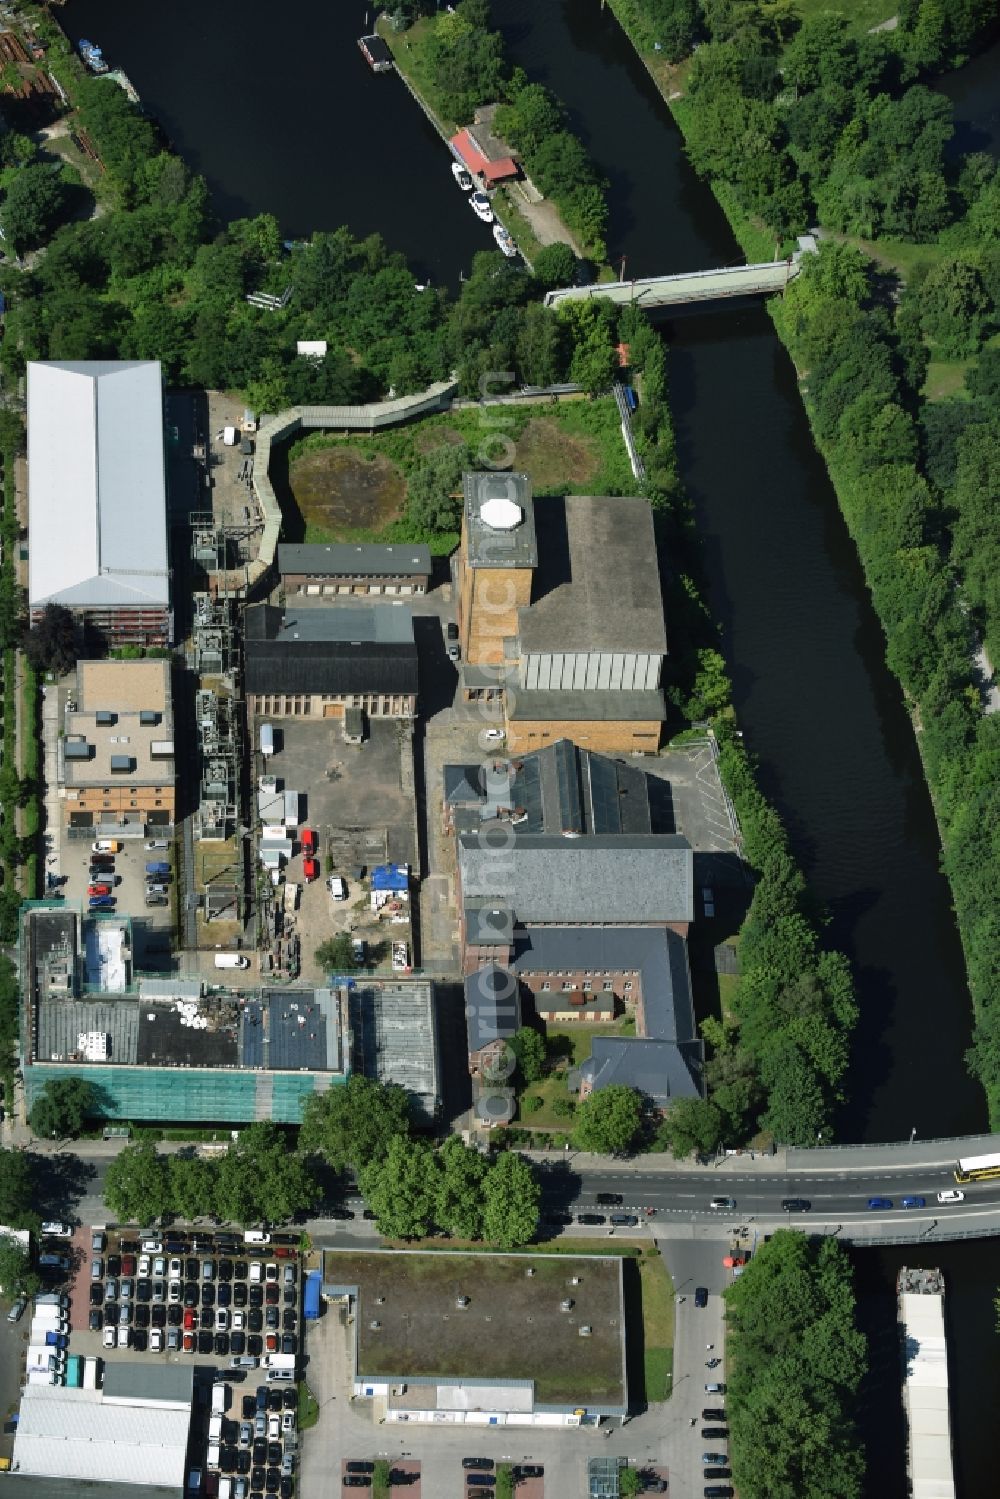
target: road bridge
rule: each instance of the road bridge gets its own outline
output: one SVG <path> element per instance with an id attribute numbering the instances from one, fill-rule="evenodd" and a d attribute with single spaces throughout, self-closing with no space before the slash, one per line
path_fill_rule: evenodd
<path id="1" fill-rule="evenodd" d="M 564 302 L 587 300 L 594 297 L 605 297 L 618 304 L 638 303 L 645 308 L 686 305 L 744 296 L 763 295 L 782 291 L 800 273 L 798 255 L 781 261 L 603 283 L 551 290 L 544 298 L 546 306 L 557 306 Z"/>

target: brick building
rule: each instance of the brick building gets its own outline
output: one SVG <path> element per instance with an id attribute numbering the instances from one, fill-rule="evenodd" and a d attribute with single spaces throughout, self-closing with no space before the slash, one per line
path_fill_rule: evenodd
<path id="1" fill-rule="evenodd" d="M 278 569 L 286 596 L 303 595 L 316 597 L 400 595 L 421 595 L 427 591 L 433 569 L 428 546 L 416 544 L 341 543 L 337 544 L 282 544 L 278 546 Z"/>
<path id="2" fill-rule="evenodd" d="M 663 1107 L 677 1096 L 699 1096 L 703 1049 L 695 1027 L 686 938 L 693 911 L 693 854 L 686 840 L 670 832 L 669 788 L 632 765 L 607 758 L 564 741 L 514 760 L 444 767 L 444 823 L 456 837 L 462 962 L 468 988 L 482 969 L 495 969 L 516 978 L 522 1002 L 532 1003 L 537 1017 L 551 1023 L 604 1023 L 628 1015 L 635 1020 L 636 1035 L 596 1038 L 576 1080 L 582 1094 L 615 1081 L 638 1087 Z"/>
<path id="3" fill-rule="evenodd" d="M 175 753 L 170 671 L 167 660 L 114 661 L 80 661 L 77 666 L 75 691 L 67 701 L 57 750 L 57 783 L 65 822 L 68 827 L 109 829 L 135 825 L 158 831 L 172 829 L 175 815 Z"/>
<path id="4" fill-rule="evenodd" d="M 245 613 L 245 665 L 248 712 L 253 717 L 305 716 L 343 720 L 346 709 L 361 709 L 371 717 L 413 718 L 417 706 L 417 653 L 410 610 L 400 605 L 372 604 L 359 606 L 287 608 L 256 604 Z"/>
<path id="5" fill-rule="evenodd" d="M 134 644 L 162 646 L 170 643 L 171 626 L 166 516 L 162 380 L 160 365 L 153 361 L 88 361 L 84 362 L 29 362 L 27 376 L 29 554 L 29 611 L 34 623 L 49 602 L 66 607 L 111 646 Z"/>
<path id="6" fill-rule="evenodd" d="M 456 565 L 459 629 L 463 655 L 462 692 L 466 701 L 502 699 L 508 748 L 515 753 L 551 744 L 566 736 L 586 747 L 616 754 L 656 750 L 666 709 L 660 683 L 667 644 L 652 514 L 648 503 L 639 498 L 574 496 L 533 500 L 526 475 L 473 473 L 465 475 L 462 535 Z"/>

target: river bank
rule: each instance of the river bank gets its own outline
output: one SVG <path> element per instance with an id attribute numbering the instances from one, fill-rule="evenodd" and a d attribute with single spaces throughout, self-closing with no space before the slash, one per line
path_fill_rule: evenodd
<path id="1" fill-rule="evenodd" d="M 847 483 L 831 444 L 824 441 L 817 428 L 815 408 L 809 397 L 807 378 L 797 370 L 799 392 L 817 450 L 823 458 L 833 489 L 867 573 L 873 560 L 866 555 L 863 540 L 844 496 Z M 926 753 L 921 726 L 921 705 L 909 689 L 909 684 L 897 677 L 903 690 L 943 852 L 949 853 L 949 826 L 943 805 L 940 778 Z M 744 212 L 724 183 L 712 179 L 710 186 L 748 260 L 758 257 L 771 237 L 765 226 L 756 223 Z M 691 106 L 676 89 L 664 86 L 663 73 L 655 54 L 644 53 L 629 36 L 637 52 L 684 136 L 689 124 Z M 975 915 L 953 881 L 951 886 L 974 1010 L 980 1013 L 972 978 L 969 948 L 969 931 Z M 778 337 L 795 363 L 795 350 L 778 310 L 768 304 L 767 313 Z M 1000 1121 L 1000 1097 L 994 1092 L 989 1097 L 991 1123 L 995 1128 Z M 627 37 L 629 33 L 619 0 L 608 0 Z M 882 623 L 887 642 L 891 640 L 891 632 L 883 618 Z"/>

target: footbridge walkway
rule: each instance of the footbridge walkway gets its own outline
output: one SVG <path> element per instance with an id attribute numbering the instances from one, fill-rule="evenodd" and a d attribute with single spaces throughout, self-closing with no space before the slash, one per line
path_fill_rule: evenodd
<path id="1" fill-rule="evenodd" d="M 281 525 L 281 512 L 269 474 L 272 445 L 285 440 L 300 430 L 326 430 L 370 433 L 448 407 L 457 387 L 457 381 L 435 382 L 425 390 L 406 397 L 354 406 L 299 406 L 263 418 L 256 436 L 256 450 L 253 474 L 253 487 L 263 520 L 263 531 L 257 558 L 250 565 L 246 584 L 248 594 L 269 574 L 274 563 Z"/>
<path id="2" fill-rule="evenodd" d="M 787 260 L 685 273 L 556 289 L 547 293 L 544 300 L 550 306 L 597 297 L 605 297 L 618 304 L 637 302 L 645 308 L 686 305 L 736 297 L 781 292 L 799 274 L 800 266 L 797 256 Z"/>

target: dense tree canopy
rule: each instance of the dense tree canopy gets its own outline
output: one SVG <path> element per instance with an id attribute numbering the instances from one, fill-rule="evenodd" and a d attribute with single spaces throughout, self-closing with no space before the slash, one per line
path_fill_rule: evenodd
<path id="1" fill-rule="evenodd" d="M 34 1133 L 44 1138 L 71 1138 L 80 1135 L 87 1117 L 95 1112 L 95 1090 L 87 1079 L 75 1077 L 67 1077 L 47 1081 L 31 1108 L 29 1122 Z"/>
<path id="2" fill-rule="evenodd" d="M 865 1340 L 857 1329 L 851 1268 L 842 1247 L 830 1237 L 817 1241 L 783 1230 L 761 1245 L 741 1277 L 726 1290 L 727 1352 L 727 1409 L 734 1480 L 747 1499 L 860 1499 L 865 1461 L 854 1423 L 858 1388 L 868 1360 Z"/>
<path id="3" fill-rule="evenodd" d="M 589 1095 L 580 1105 L 577 1111 L 574 1132 L 574 1143 L 582 1150 L 596 1153 L 624 1155 L 630 1152 L 637 1141 L 642 1123 L 643 1107 L 641 1096 L 633 1089 L 623 1085 L 613 1084 Z"/>
<path id="4" fill-rule="evenodd" d="M 405 1090 L 393 1084 L 380 1084 L 355 1073 L 348 1080 L 346 1084 L 309 1097 L 306 1103 L 300 1135 L 300 1146 L 304 1151 L 317 1153 L 336 1169 L 351 1167 L 358 1170 L 385 1157 L 393 1140 L 409 1133 L 409 1103 Z"/>

